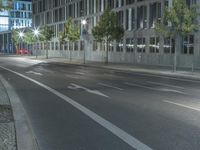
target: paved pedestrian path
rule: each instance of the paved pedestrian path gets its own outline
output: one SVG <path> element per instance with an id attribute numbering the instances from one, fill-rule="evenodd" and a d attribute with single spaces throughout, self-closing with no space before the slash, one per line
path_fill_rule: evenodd
<path id="1" fill-rule="evenodd" d="M 0 150 L 16 150 L 16 141 L 15 128 L 13 116 L 11 107 L 10 103 L 9 98 L 7 95 L 7 93 L 1 81 L 0 82 Z"/>

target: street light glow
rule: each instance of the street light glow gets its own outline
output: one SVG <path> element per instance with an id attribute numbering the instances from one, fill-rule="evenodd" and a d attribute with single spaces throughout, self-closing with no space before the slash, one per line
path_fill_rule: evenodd
<path id="1" fill-rule="evenodd" d="M 37 29 L 34 30 L 34 35 L 38 36 L 39 32 L 39 30 Z"/>
<path id="2" fill-rule="evenodd" d="M 24 36 L 24 33 L 23 32 L 19 32 L 19 36 L 22 37 Z"/>
<path id="3" fill-rule="evenodd" d="M 84 18 L 81 22 L 82 26 L 83 25 L 87 24 L 87 22 Z"/>

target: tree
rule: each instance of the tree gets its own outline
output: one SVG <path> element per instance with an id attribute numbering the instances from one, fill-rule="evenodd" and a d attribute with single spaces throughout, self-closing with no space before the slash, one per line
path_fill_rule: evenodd
<path id="1" fill-rule="evenodd" d="M 3 0 L 0 0 L 0 11 L 8 10 L 12 8 L 12 6 L 13 0 L 5 0 L 7 1 Z"/>
<path id="2" fill-rule="evenodd" d="M 174 59 L 174 71 L 176 71 L 177 63 L 177 54 L 182 48 L 183 37 L 194 32 L 198 31 L 199 27 L 198 20 L 199 13 L 197 12 L 198 8 L 196 5 L 193 5 L 189 6 L 186 4 L 186 0 L 173 0 L 172 4 L 173 5 L 165 9 L 162 21 L 155 24 L 155 31 L 166 37 L 167 36 L 175 39 L 176 41 Z"/>
<path id="3" fill-rule="evenodd" d="M 34 34 L 32 29 L 31 28 L 27 28 L 24 32 L 24 42 L 28 44 L 29 45 L 33 45 L 36 41 L 37 43 L 37 38 Z"/>
<path id="4" fill-rule="evenodd" d="M 19 37 L 21 36 L 19 35 L 21 31 L 18 29 L 14 29 L 14 31 L 13 29 L 11 33 L 12 37 L 11 38 L 13 43 L 15 46 L 16 50 L 20 49 L 19 48 L 19 44 L 23 41 L 23 37 Z"/>
<path id="5" fill-rule="evenodd" d="M 44 42 L 46 50 L 46 57 L 48 60 L 48 50 L 47 45 L 46 47 L 47 42 L 51 41 L 51 39 L 52 39 L 54 35 L 54 31 L 52 30 L 51 29 L 49 26 L 43 26 L 45 27 L 41 28 L 40 35 L 41 35 L 40 40 Z"/>
<path id="6" fill-rule="evenodd" d="M 108 61 L 108 47 L 110 43 L 110 42 L 115 40 L 117 41 L 121 40 L 121 39 L 124 35 L 124 29 L 120 26 L 119 26 L 117 21 L 117 17 L 116 13 L 111 11 L 110 9 L 106 9 L 102 15 L 99 22 L 97 24 L 92 30 L 92 33 L 94 37 L 97 41 L 106 43 L 106 58 L 105 62 L 107 65 Z"/>
<path id="7" fill-rule="evenodd" d="M 60 36 L 59 39 L 61 43 L 64 43 L 66 41 L 72 42 L 73 43 L 79 39 L 80 39 L 80 28 L 76 25 L 71 17 L 70 17 L 65 24 L 64 29 L 64 31 L 62 32 L 60 32 Z M 71 49 L 70 52 L 70 60 L 72 59 L 71 54 Z"/>

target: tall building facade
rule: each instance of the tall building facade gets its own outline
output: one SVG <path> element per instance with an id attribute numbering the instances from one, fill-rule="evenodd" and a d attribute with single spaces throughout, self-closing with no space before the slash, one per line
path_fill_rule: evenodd
<path id="1" fill-rule="evenodd" d="M 21 28 L 32 27 L 32 1 L 30 0 L 14 0 L 11 9 L 7 11 L 4 11 L 0 12 L 0 42 L 1 40 L 0 47 L 0 52 L 5 53 L 12 53 L 15 51 L 12 43 L 11 36 L 11 31 L 12 29 Z M 5 1 L 7 0 L 3 0 Z"/>
<path id="2" fill-rule="evenodd" d="M 106 8 L 109 8 L 116 12 L 117 12 L 118 22 L 125 30 L 125 37 L 118 43 L 113 42 L 113 43 L 109 45 L 109 62 L 115 62 L 130 63 L 152 65 L 173 66 L 174 62 L 175 44 L 175 40 L 165 37 L 160 36 L 154 31 L 155 22 L 162 19 L 163 11 L 166 6 L 172 5 L 172 0 L 33 0 L 33 25 L 37 27 L 45 25 L 51 26 L 55 33 L 55 38 L 45 48 L 43 43 L 38 43 L 35 49 L 38 49 L 41 55 L 45 55 L 45 49 L 48 47 L 50 56 L 63 57 L 72 57 L 75 59 L 82 59 L 84 54 L 83 50 L 85 45 L 86 59 L 94 61 L 104 61 L 106 56 L 105 52 L 106 46 L 104 43 L 97 43 L 92 36 L 91 29 L 96 25 L 99 20 L 100 16 Z M 177 54 L 177 65 L 180 67 L 200 67 L 200 38 L 199 33 L 195 33 L 184 38 L 183 44 L 183 48 L 180 53 Z M 63 32 L 64 24 L 69 17 L 73 17 L 76 23 L 80 25 L 82 19 L 86 19 L 87 23 L 86 27 L 88 31 L 86 42 L 80 41 L 75 42 L 74 44 L 67 42 L 63 45 L 59 43 L 59 32 Z M 187 4 L 190 5 L 194 3 L 200 6 L 200 0 L 186 0 Z"/>

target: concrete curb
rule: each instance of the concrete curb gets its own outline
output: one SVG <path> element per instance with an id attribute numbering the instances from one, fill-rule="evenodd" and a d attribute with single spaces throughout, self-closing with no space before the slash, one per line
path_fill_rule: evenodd
<path id="1" fill-rule="evenodd" d="M 93 62 L 91 62 L 84 64 L 83 63 L 83 62 L 79 60 L 75 61 L 69 61 L 68 59 L 62 58 L 51 58 L 47 59 L 43 57 L 38 57 L 37 59 L 33 56 L 22 56 L 25 58 L 35 60 L 41 60 L 44 62 L 51 63 L 62 63 L 75 65 L 92 67 L 108 69 L 117 70 L 122 72 L 144 74 L 148 74 L 156 76 L 163 76 L 173 78 L 180 78 L 194 80 L 200 80 L 200 72 L 198 73 L 194 73 L 186 71 L 180 71 L 174 72 L 168 69 L 162 70 L 164 69 L 159 70 L 159 68 L 157 69 L 151 69 L 139 67 L 134 67 L 134 64 L 133 67 L 124 65 L 125 66 L 121 65 L 121 66 L 116 64 L 112 65 L 108 64 L 109 65 L 101 64 L 90 64 Z"/>
<path id="2" fill-rule="evenodd" d="M 61 63 L 69 64 L 83 66 L 99 68 L 110 69 L 119 71 L 124 72 L 131 73 L 135 73 L 147 75 L 147 74 L 157 76 L 163 76 L 171 78 L 175 78 L 180 79 L 180 78 L 194 80 L 200 80 L 200 72 L 199 74 L 195 73 L 192 74 L 191 72 L 180 73 L 179 71 L 175 72 L 174 72 L 167 70 L 166 71 L 162 70 L 158 71 L 160 70 L 147 69 L 141 68 L 133 68 L 135 67 L 129 68 L 124 68 L 116 66 L 103 65 L 87 64 L 83 64 L 79 62 L 75 62 L 61 61 L 54 61 L 56 60 L 50 61 L 46 61 L 43 59 L 44 62 L 48 62 Z M 191 75 L 188 75 L 189 74 Z"/>
<path id="3" fill-rule="evenodd" d="M 0 79 L 2 82 L 7 92 L 8 96 L 9 97 L 13 112 L 15 125 L 16 131 L 17 145 L 17 149 L 20 150 L 39 150 L 39 148 L 33 132 L 31 126 L 30 122 L 27 116 L 23 106 L 18 96 L 15 92 L 11 85 L 0 75 Z"/>

